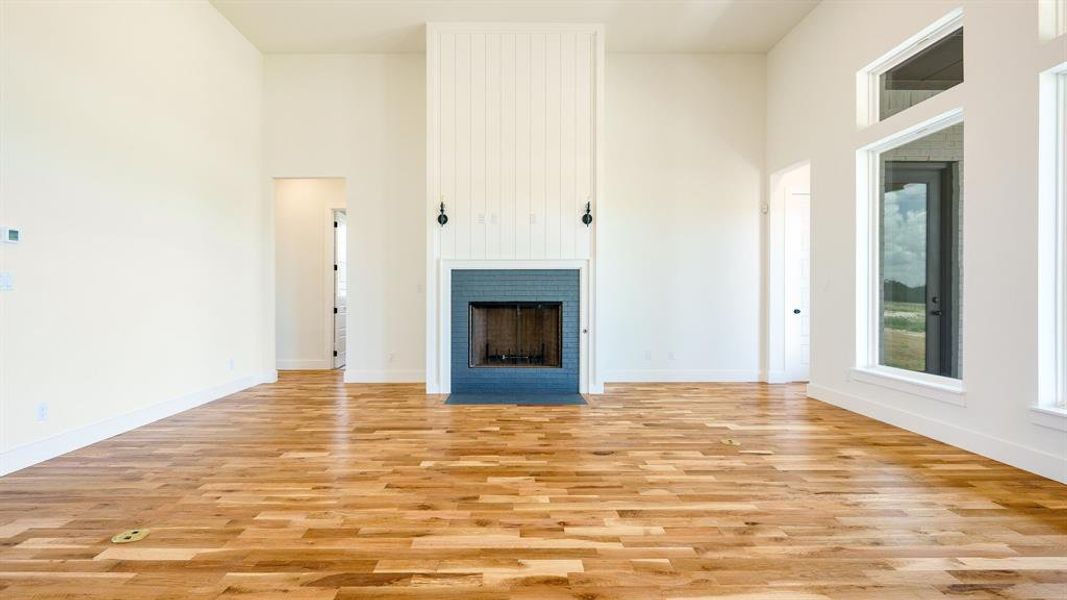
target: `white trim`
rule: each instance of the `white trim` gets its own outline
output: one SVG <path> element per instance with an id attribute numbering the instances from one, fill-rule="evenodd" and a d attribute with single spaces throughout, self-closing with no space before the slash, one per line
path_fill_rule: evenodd
<path id="1" fill-rule="evenodd" d="M 336 346 L 336 317 L 334 313 L 336 298 L 336 292 L 335 288 L 337 275 L 332 266 L 336 264 L 336 238 L 337 234 L 333 225 L 337 218 L 337 213 L 348 214 L 344 205 L 335 205 L 331 203 L 326 208 L 326 232 L 324 238 L 325 267 L 324 272 L 324 298 L 323 307 L 325 319 L 323 341 L 323 356 L 328 364 L 327 368 L 336 368 L 333 354 Z M 348 257 L 346 256 L 346 264 L 348 263 Z M 279 364 L 283 361 L 279 360 Z"/>
<path id="2" fill-rule="evenodd" d="M 580 279 L 579 302 L 580 306 L 579 317 L 579 393 L 603 393 L 603 382 L 593 379 L 592 367 L 596 360 L 595 330 L 590 325 L 593 313 L 590 279 L 590 260 L 580 259 L 442 259 L 438 262 L 437 285 L 438 309 L 432 319 L 437 321 L 437 339 L 439 343 L 431 350 L 435 363 L 443 367 L 439 369 L 437 381 L 427 380 L 427 393 L 451 393 L 451 369 L 446 367 L 451 365 L 451 283 L 453 270 L 499 269 L 511 270 L 536 269 L 578 270 Z"/>
<path id="3" fill-rule="evenodd" d="M 888 378 L 905 381 L 908 385 L 906 391 L 922 396 L 943 399 L 943 393 L 933 397 L 923 390 L 932 386 L 914 382 L 932 383 L 934 388 L 946 388 L 943 382 L 925 380 L 923 375 L 880 365 L 879 346 L 879 303 L 881 283 L 879 263 L 879 238 L 881 199 L 878 167 L 880 154 L 925 136 L 963 122 L 964 116 L 962 108 L 957 108 L 909 127 L 857 150 L 856 159 L 857 234 L 856 239 L 857 274 L 856 299 L 856 358 L 855 371 L 876 375 L 886 376 L 886 369 L 890 369 Z M 893 376 L 895 371 L 908 373 L 908 377 Z M 947 378 L 936 378 L 940 380 L 953 381 Z M 961 380 L 959 394 L 963 390 Z"/>
<path id="4" fill-rule="evenodd" d="M 859 71 L 857 78 L 858 107 L 860 127 L 880 122 L 881 75 L 923 51 L 963 26 L 963 8 L 959 7 L 951 11 L 916 34 L 912 36 Z"/>
<path id="5" fill-rule="evenodd" d="M 332 359 L 279 359 L 277 362 L 277 370 L 329 370 L 333 369 L 333 363 Z"/>
<path id="6" fill-rule="evenodd" d="M 367 370 L 345 369 L 343 379 L 344 383 L 421 383 L 426 380 L 424 371 L 416 369 L 402 370 Z"/>
<path id="7" fill-rule="evenodd" d="M 760 372 L 752 370 L 685 370 L 652 369 L 648 370 L 625 370 L 609 371 L 605 373 L 605 380 L 609 382 L 626 383 L 632 382 L 653 383 L 659 382 L 684 383 L 718 383 L 741 382 L 757 382 L 761 380 Z"/>
<path id="8" fill-rule="evenodd" d="M 1039 255 L 1039 284 L 1038 318 L 1039 362 L 1038 406 L 1053 408 L 1067 407 L 1067 134 L 1064 130 L 1067 111 L 1067 62 L 1041 73 L 1039 81 L 1039 156 L 1038 167 L 1039 185 L 1038 196 L 1039 204 L 1038 233 Z"/>
<path id="9" fill-rule="evenodd" d="M 0 475 L 5 475 L 62 455 L 154 422 L 211 402 L 260 384 L 277 381 L 277 374 L 274 370 L 259 374 L 246 376 L 235 380 L 111 417 L 52 436 L 43 440 L 15 447 L 0 454 Z"/>
<path id="10" fill-rule="evenodd" d="M 895 426 L 1039 475 L 1067 484 L 1067 463 L 1062 457 L 962 427 L 952 423 L 939 420 L 826 387 L 817 385 L 808 385 L 809 397 Z"/>
<path id="11" fill-rule="evenodd" d="M 1054 39 L 1067 33 L 1067 0 L 1038 0 L 1038 5 L 1041 39 L 1044 41 L 1049 41 Z"/>
<path id="12" fill-rule="evenodd" d="M 455 33 L 534 33 L 555 32 L 569 32 L 584 33 L 596 35 L 604 33 L 604 25 L 595 23 L 539 22 L 524 23 L 520 22 L 432 22 L 426 24 L 428 36 L 436 32 Z"/>
<path id="13" fill-rule="evenodd" d="M 915 372 L 880 365 L 875 367 L 853 368 L 850 372 L 850 380 L 862 383 L 884 387 L 917 396 L 936 400 L 959 406 L 966 406 L 965 395 L 965 389 L 962 381 L 950 378 Z"/>
<path id="14" fill-rule="evenodd" d="M 759 381 L 770 384 L 779 384 L 790 383 L 791 381 L 786 372 L 781 370 L 775 370 L 771 371 L 762 371 L 760 375 Z"/>
<path id="15" fill-rule="evenodd" d="M 1067 409 L 1048 406 L 1033 406 L 1031 409 L 1031 422 L 1037 425 L 1067 432 Z"/>

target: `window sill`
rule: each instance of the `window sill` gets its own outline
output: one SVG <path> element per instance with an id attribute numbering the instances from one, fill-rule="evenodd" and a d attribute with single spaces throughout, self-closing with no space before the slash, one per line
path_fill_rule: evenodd
<path id="1" fill-rule="evenodd" d="M 1040 426 L 1046 427 L 1063 431 L 1067 431 L 1067 409 L 1049 406 L 1033 406 L 1031 409 L 1031 422 Z"/>
<path id="2" fill-rule="evenodd" d="M 959 406 L 965 406 L 965 389 L 961 380 L 925 374 L 915 373 L 904 370 L 881 366 L 873 367 L 856 367 L 850 370 L 850 379 L 857 382 L 879 386 L 917 396 L 931 399 Z"/>

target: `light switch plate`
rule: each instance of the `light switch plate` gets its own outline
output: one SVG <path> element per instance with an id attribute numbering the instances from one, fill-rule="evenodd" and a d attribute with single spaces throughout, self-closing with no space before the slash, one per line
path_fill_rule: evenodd
<path id="1" fill-rule="evenodd" d="M 14 283 L 13 274 L 9 272 L 0 272 L 0 291 L 14 291 Z"/>

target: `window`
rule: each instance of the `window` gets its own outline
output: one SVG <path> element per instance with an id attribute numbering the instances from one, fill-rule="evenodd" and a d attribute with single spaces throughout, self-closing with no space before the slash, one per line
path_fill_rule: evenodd
<path id="1" fill-rule="evenodd" d="M 1067 34 L 1067 0 L 1038 0 L 1040 36 L 1042 40 L 1047 41 L 1062 35 Z"/>
<path id="2" fill-rule="evenodd" d="M 1054 181 L 1055 213 L 1055 255 L 1054 260 L 1056 267 L 1056 320 L 1057 350 L 1056 355 L 1057 369 L 1057 382 L 1053 404 L 1058 408 L 1067 409 L 1067 180 L 1067 134 L 1064 130 L 1067 125 L 1067 71 L 1061 68 L 1055 76 L 1055 86 L 1056 116 L 1052 121 L 1055 128 Z"/>
<path id="3" fill-rule="evenodd" d="M 882 138 L 863 145 L 857 152 L 857 330 L 856 367 L 849 373 L 852 379 L 962 406 L 965 402 L 963 376 L 963 246 L 964 136 L 963 109 L 958 105 L 930 119 L 930 111 L 907 110 L 964 82 L 963 9 L 953 10 L 857 73 L 857 115 L 861 138 L 879 132 Z M 865 126 L 888 119 L 879 129 Z"/>
<path id="4" fill-rule="evenodd" d="M 1040 189 L 1039 240 L 1040 248 L 1039 271 L 1040 293 L 1039 320 L 1040 366 L 1039 405 L 1067 410 L 1067 131 L 1067 63 L 1041 74 L 1040 139 Z"/>
<path id="5" fill-rule="evenodd" d="M 963 27 L 952 31 L 926 48 L 880 74 L 879 120 L 883 120 L 963 82 Z"/>
<path id="6" fill-rule="evenodd" d="M 909 39 L 860 72 L 858 91 L 859 97 L 859 126 L 863 126 L 886 119 L 960 84 L 964 81 L 964 34 L 962 10 L 957 9 Z"/>
<path id="7" fill-rule="evenodd" d="M 960 216 L 962 212 L 963 124 L 957 123 L 878 153 L 879 176 L 878 231 L 878 361 L 879 365 L 956 379 L 960 378 L 960 336 L 961 256 Z"/>

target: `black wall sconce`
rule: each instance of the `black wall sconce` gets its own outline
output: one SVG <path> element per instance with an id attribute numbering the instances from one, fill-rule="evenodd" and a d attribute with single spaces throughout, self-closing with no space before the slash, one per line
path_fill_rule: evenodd
<path id="1" fill-rule="evenodd" d="M 437 221 L 441 227 L 445 226 L 448 221 L 448 217 L 445 212 L 445 204 L 442 202 L 440 205 L 440 212 L 437 218 Z"/>
<path id="2" fill-rule="evenodd" d="M 581 218 L 582 224 L 583 222 L 588 228 L 594 220 L 591 214 L 591 203 L 587 202 L 584 215 Z"/>

